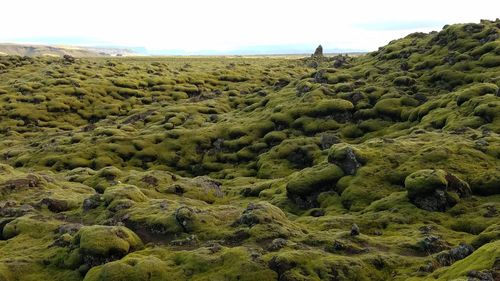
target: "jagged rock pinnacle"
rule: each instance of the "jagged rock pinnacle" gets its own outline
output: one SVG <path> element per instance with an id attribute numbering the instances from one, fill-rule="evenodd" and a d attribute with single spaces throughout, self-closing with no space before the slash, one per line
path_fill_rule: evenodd
<path id="1" fill-rule="evenodd" d="M 322 45 L 319 45 L 315 50 L 314 55 L 313 53 L 313 57 L 322 57 L 323 55 L 323 49 Z"/>

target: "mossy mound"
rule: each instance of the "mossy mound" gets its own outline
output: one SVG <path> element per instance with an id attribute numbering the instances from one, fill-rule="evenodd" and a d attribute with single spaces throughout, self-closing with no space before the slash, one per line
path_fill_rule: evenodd
<path id="1" fill-rule="evenodd" d="M 135 186 L 123 184 L 119 184 L 114 186 L 108 187 L 103 194 L 104 199 L 108 205 L 114 201 L 114 200 L 127 199 L 131 200 L 135 202 L 142 202 L 147 200 L 147 197 L 142 193 L 140 189 Z"/>
<path id="2" fill-rule="evenodd" d="M 420 208 L 430 211 L 443 211 L 454 206 L 460 197 L 465 197 L 469 196 L 471 192 L 468 184 L 455 176 L 442 170 L 437 170 L 423 169 L 415 172 L 407 176 L 404 183 L 407 191 L 409 200 Z"/>
<path id="3" fill-rule="evenodd" d="M 87 281 L 122 280 L 139 281 L 144 280 L 156 280 L 156 281 L 173 279 L 171 273 L 168 269 L 168 264 L 158 258 L 152 257 L 148 257 L 141 259 L 130 258 L 125 261 L 116 261 L 107 263 L 102 266 L 92 268 L 85 276 L 84 280 Z"/>
<path id="4" fill-rule="evenodd" d="M 118 226 L 103 226 L 95 225 L 82 227 L 76 234 L 73 240 L 72 244 L 78 247 L 79 252 L 83 257 L 84 261 L 89 264 L 96 264 L 100 263 L 100 260 L 112 260 L 122 257 L 128 253 L 138 249 L 143 246 L 141 239 L 136 234 L 126 227 Z"/>
<path id="5" fill-rule="evenodd" d="M 321 192 L 329 189 L 334 191 L 335 187 L 335 184 L 344 174 L 342 170 L 336 165 L 327 163 L 324 163 L 313 167 L 304 169 L 296 174 L 292 175 L 286 187 L 288 197 L 293 200 L 302 205 L 309 206 L 309 207 L 314 205 L 315 197 Z"/>

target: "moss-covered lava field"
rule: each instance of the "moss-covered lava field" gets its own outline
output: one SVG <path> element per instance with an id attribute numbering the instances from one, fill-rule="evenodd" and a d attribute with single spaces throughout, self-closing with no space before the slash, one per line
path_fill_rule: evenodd
<path id="1" fill-rule="evenodd" d="M 59 280 L 63 281 L 176 280 L 500 280 L 500 20 L 450 25 L 438 32 L 410 34 L 364 56 L 313 56 L 305 58 L 243 57 L 166 57 L 72 58 L 0 56 L 0 281 Z"/>

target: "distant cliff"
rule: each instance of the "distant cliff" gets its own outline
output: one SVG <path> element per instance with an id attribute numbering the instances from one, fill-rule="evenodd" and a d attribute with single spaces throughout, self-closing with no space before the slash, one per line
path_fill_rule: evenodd
<path id="1" fill-rule="evenodd" d="M 131 55 L 135 55 L 134 51 L 128 49 L 112 48 L 83 47 L 71 46 L 60 46 L 40 45 L 22 44 L 0 43 L 0 55 L 38 56 L 57 56 L 70 55 L 76 57 L 93 57 L 110 56 Z"/>

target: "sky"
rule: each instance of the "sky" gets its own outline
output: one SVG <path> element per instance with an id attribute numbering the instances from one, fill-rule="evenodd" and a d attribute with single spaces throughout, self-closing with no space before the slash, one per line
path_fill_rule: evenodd
<path id="1" fill-rule="evenodd" d="M 494 19 L 500 16 L 500 0 L 477 0 L 473 1 L 453 0 L 380 0 L 347 0 L 343 1 L 327 0 L 129 0 L 3 0 L 0 5 L 2 11 L 0 19 L 0 42 L 95 46 L 144 47 L 151 53 L 172 52 L 191 54 L 204 52 L 225 53 L 241 51 L 258 53 L 269 49 L 275 52 L 296 52 L 308 50 L 321 43 L 326 50 L 349 50 L 372 51 L 392 40 L 416 31 L 428 32 L 441 29 L 443 25 L 450 23 L 477 22 L 481 19 Z"/>

